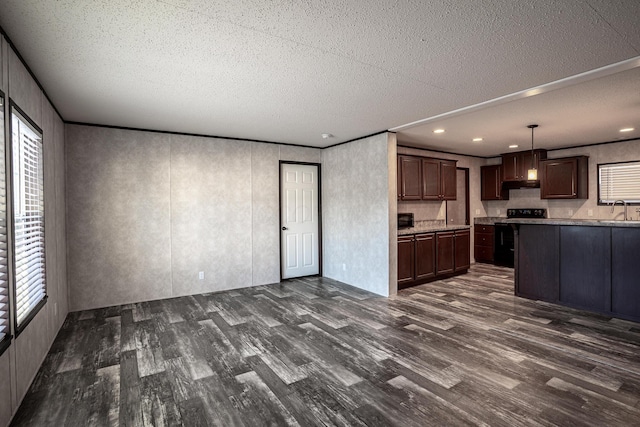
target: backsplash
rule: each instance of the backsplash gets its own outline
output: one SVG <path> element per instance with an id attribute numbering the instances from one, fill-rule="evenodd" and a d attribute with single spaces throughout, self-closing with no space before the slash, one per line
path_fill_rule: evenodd
<path id="1" fill-rule="evenodd" d="M 445 203 L 437 201 L 398 201 L 397 206 L 397 213 L 413 213 L 416 226 L 419 221 L 428 221 L 435 220 L 444 221 L 446 213 L 445 210 Z"/>

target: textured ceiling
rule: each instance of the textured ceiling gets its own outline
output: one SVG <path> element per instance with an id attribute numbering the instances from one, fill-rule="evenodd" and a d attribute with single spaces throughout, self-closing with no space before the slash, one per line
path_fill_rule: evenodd
<path id="1" fill-rule="evenodd" d="M 281 1 L 241 0 L 212 2 L 205 0 L 93 0 L 3 0 L 0 4 L 0 23 L 42 84 L 65 120 L 101 124 L 273 141 L 316 146 L 326 146 L 431 117 L 632 58 L 640 56 L 639 0 L 530 1 L 497 0 L 439 1 Z M 493 156 L 497 147 L 466 148 L 467 137 L 447 142 L 450 151 Z M 413 145 L 432 146 L 428 139 L 413 135 Z M 332 133 L 336 138 L 322 140 L 321 133 Z M 503 122 L 505 130 L 516 125 Z"/>

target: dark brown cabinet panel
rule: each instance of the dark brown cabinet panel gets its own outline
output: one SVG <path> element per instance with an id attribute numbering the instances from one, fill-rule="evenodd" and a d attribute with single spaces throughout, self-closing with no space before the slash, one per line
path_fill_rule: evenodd
<path id="1" fill-rule="evenodd" d="M 640 254 L 640 229 L 634 228 L 612 228 L 612 307 L 611 311 L 629 317 L 640 320 L 640 263 L 638 259 L 638 254 Z"/>
<path id="2" fill-rule="evenodd" d="M 440 177 L 441 173 L 440 164 L 440 160 L 423 158 L 422 161 L 422 169 L 423 173 L 422 178 L 422 200 L 441 200 Z"/>
<path id="3" fill-rule="evenodd" d="M 455 268 L 455 251 L 454 232 L 440 232 L 436 234 L 437 241 L 436 245 L 437 249 L 437 266 L 436 271 L 438 275 L 443 274 L 453 273 Z"/>
<path id="4" fill-rule="evenodd" d="M 611 228 L 604 227 L 562 226 L 560 230 L 560 281 L 562 285 L 560 295 L 560 301 L 569 305 L 581 308 L 596 310 L 602 312 L 609 311 L 611 302 Z"/>
<path id="5" fill-rule="evenodd" d="M 458 272 L 467 270 L 470 266 L 470 230 L 460 230 L 455 232 L 454 240 L 455 254 L 455 260 L 454 271 Z"/>
<path id="6" fill-rule="evenodd" d="M 509 200 L 509 195 L 508 191 L 502 191 L 502 165 L 481 166 L 481 200 Z"/>
<path id="7" fill-rule="evenodd" d="M 400 169 L 398 173 L 400 174 L 400 200 L 420 200 L 422 197 L 421 187 L 422 167 L 422 163 L 421 158 L 409 156 L 400 156 Z"/>
<path id="8" fill-rule="evenodd" d="M 494 226 L 490 225 L 476 225 L 474 232 L 474 257 L 476 262 L 494 263 L 494 245 L 495 233 Z"/>
<path id="9" fill-rule="evenodd" d="M 398 261 L 398 286 L 414 280 L 414 260 L 415 256 L 414 241 L 414 235 L 409 236 L 403 236 L 398 238 L 398 255 L 397 253 Z"/>
<path id="10" fill-rule="evenodd" d="M 427 234 L 421 234 L 415 235 L 415 280 L 423 279 L 436 276 L 435 262 L 436 254 L 436 242 L 434 233 L 429 233 Z"/>
<path id="11" fill-rule="evenodd" d="M 502 181 L 518 181 L 527 180 L 527 173 L 532 165 L 532 154 L 531 150 L 512 153 L 506 153 L 502 155 Z M 546 159 L 547 154 L 546 150 L 537 149 L 533 151 L 533 164 L 534 168 L 539 169 L 539 164 L 542 159 Z"/>
<path id="12" fill-rule="evenodd" d="M 555 159 L 548 159 L 540 162 L 540 191 L 542 199 L 579 199 L 588 198 L 588 156 L 578 156 L 574 157 Z"/>
<path id="13" fill-rule="evenodd" d="M 456 172 L 456 161 L 425 158 L 423 159 L 422 165 L 423 175 L 422 195 L 423 200 L 456 200 L 457 187 Z"/>

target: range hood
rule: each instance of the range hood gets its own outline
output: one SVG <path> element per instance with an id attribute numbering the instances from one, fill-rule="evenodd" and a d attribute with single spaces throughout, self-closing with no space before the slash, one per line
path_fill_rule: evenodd
<path id="1" fill-rule="evenodd" d="M 540 188 L 540 180 L 522 180 L 518 181 L 502 181 L 502 190 L 506 190 L 524 188 Z"/>

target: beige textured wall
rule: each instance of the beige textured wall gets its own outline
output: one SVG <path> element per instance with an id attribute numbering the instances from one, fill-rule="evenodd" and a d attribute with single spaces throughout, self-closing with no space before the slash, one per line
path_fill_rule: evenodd
<path id="1" fill-rule="evenodd" d="M 74 125 L 67 125 L 67 211 L 68 271 L 71 311 L 184 295 L 279 282 L 279 160 L 285 160 L 321 163 L 320 150 L 316 149 L 250 142 Z M 205 280 L 198 279 L 199 271 L 205 271 Z"/>
<path id="2" fill-rule="evenodd" d="M 540 200 L 540 189 L 526 189 L 510 190 L 510 199 L 506 201 L 487 201 L 483 202 L 487 216 L 506 216 L 506 208 L 547 208 L 549 218 L 600 219 L 623 219 L 623 209 L 618 205 L 612 214 L 610 206 L 597 206 L 597 164 L 636 160 L 640 160 L 640 140 L 607 144 L 563 150 L 556 150 L 548 152 L 548 158 L 558 158 L 579 155 L 589 155 L 589 198 L 577 200 Z M 640 214 L 635 211 L 637 207 L 633 205 L 628 212 L 636 219 L 640 219 Z M 589 210 L 592 211 L 593 216 L 589 216 Z"/>
<path id="3" fill-rule="evenodd" d="M 67 314 L 67 299 L 65 221 L 64 140 L 64 128 L 63 123 L 24 66 L 2 37 L 1 46 L 2 57 L 0 71 L 2 89 L 6 96 L 11 98 L 43 131 L 45 185 L 44 190 L 45 214 L 46 277 L 48 301 L 18 337 L 14 337 L 11 345 L 0 358 L 0 425 L 7 425 L 21 402 L 49 349 Z M 6 124 L 10 118 L 10 110 L 5 108 Z M 7 125 L 5 137 L 10 138 Z"/>
<path id="4" fill-rule="evenodd" d="M 388 162 L 395 162 L 395 150 L 389 148 L 389 144 L 395 145 L 395 141 L 390 139 L 388 134 L 384 133 L 331 148 L 322 151 L 323 174 L 322 188 L 323 212 L 323 275 L 366 290 L 385 296 L 390 294 L 390 276 L 395 280 L 395 272 L 391 271 L 390 260 L 394 256 L 390 251 L 390 234 L 390 217 L 395 214 L 389 199 L 391 195 L 389 173 L 396 169 Z"/>

